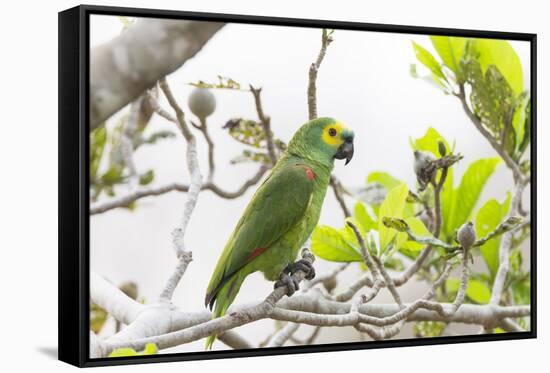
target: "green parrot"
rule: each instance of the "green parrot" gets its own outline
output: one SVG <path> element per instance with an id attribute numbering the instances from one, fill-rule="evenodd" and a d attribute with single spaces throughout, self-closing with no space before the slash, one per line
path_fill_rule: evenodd
<path id="1" fill-rule="evenodd" d="M 291 274 L 300 269 L 307 273 L 307 278 L 312 279 L 315 275 L 313 267 L 306 261 L 295 261 L 299 251 L 311 234 L 319 219 L 322 205 L 329 183 L 335 159 L 345 159 L 347 166 L 353 155 L 353 145 L 354 133 L 340 122 L 331 118 L 319 118 L 310 121 L 301 126 L 290 141 L 286 150 L 273 168 L 270 174 L 257 190 L 249 203 L 226 244 L 216 266 L 207 289 L 205 301 L 206 306 L 214 307 L 213 318 L 222 317 L 234 300 L 244 280 L 248 275 L 260 270 L 268 281 L 277 281 L 275 287 L 286 286 L 288 296 L 292 295 L 298 288 L 298 284 L 293 282 Z M 206 348 L 210 349 L 217 335 L 207 337 Z"/>

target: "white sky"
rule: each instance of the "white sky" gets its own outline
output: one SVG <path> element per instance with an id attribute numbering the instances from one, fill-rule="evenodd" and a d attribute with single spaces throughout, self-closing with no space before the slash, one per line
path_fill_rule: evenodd
<path id="1" fill-rule="evenodd" d="M 465 116 L 457 99 L 443 94 L 431 85 L 410 76 L 409 65 L 416 62 L 411 44 L 413 40 L 435 53 L 427 36 L 337 30 L 318 75 L 318 116 L 332 116 L 344 122 L 356 132 L 354 160 L 346 167 L 338 161 L 334 173 L 348 186 L 360 186 L 370 171 L 383 170 L 415 186 L 409 137 L 420 137 L 432 125 L 450 141 L 456 140 L 457 151 L 466 156 L 457 167 L 457 175 L 461 175 L 467 164 L 479 158 L 496 156 L 494 152 Z M 244 85 L 261 86 L 265 112 L 270 116 L 274 133 L 287 142 L 296 129 L 307 120 L 306 90 L 309 66 L 318 54 L 321 31 L 316 29 L 230 24 L 217 33 L 201 52 L 168 78 L 178 100 L 184 109 L 192 87 L 185 83 L 198 80 L 215 81 L 217 75 L 228 76 Z M 185 194 L 174 193 L 139 202 L 136 212 L 117 210 L 91 217 L 91 269 L 118 283 L 129 280 L 136 281 L 145 300 L 154 300 L 175 265 L 170 233 L 177 223 L 183 208 Z M 223 200 L 208 192 L 202 193 L 188 229 L 186 241 L 194 259 L 176 292 L 174 302 L 186 310 L 202 309 L 205 290 L 219 253 L 253 192 L 251 189 L 245 196 L 235 200 Z M 244 149 L 220 128 L 229 119 L 236 116 L 257 119 L 251 93 L 219 90 L 215 92 L 218 110 L 209 118 L 210 132 L 216 144 L 217 183 L 227 190 L 234 190 L 258 168 L 252 164 L 231 166 L 228 161 Z M 155 184 L 188 180 L 185 164 L 183 139 L 168 140 L 159 145 L 140 149 L 135 155 L 137 167 L 142 172 L 154 167 L 156 174 Z M 91 16 L 91 48 L 120 34 L 122 26 L 116 16 Z M 246 280 L 235 303 L 256 300 L 267 294 L 273 286 L 256 273 Z M 509 172 L 501 165 L 489 182 L 481 198 L 481 203 L 490 198 L 502 199 L 512 183 Z M 324 205 L 320 224 L 342 226 L 342 216 L 330 190 Z M 262 340 L 272 328 L 272 321 L 263 321 L 240 329 L 254 342 Z M 319 342 L 356 341 L 356 332 L 326 328 Z M 524 82 L 529 83 L 529 43 L 511 42 L 524 65 Z M 402 292 L 405 302 L 421 295 L 422 287 L 406 286 Z M 175 128 L 161 118 L 154 117 L 148 131 Z M 202 142 L 201 165 L 205 176 L 207 162 L 205 146 Z M 177 351 L 202 350 L 203 342 L 197 342 Z M 319 260 L 315 265 L 319 274 L 333 265 Z M 124 108 L 108 122 L 112 124 L 129 109 Z M 384 293 L 376 301 L 387 302 L 391 298 Z M 422 66 L 418 66 L 419 75 L 427 72 Z M 353 278 L 354 272 L 350 271 L 346 280 Z"/>

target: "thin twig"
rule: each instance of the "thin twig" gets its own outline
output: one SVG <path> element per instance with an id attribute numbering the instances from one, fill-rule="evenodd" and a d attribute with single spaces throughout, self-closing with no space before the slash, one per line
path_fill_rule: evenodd
<path id="1" fill-rule="evenodd" d="M 342 210 L 344 215 L 346 218 L 351 216 L 351 213 L 349 209 L 346 204 L 342 191 L 342 187 L 340 182 L 335 176 L 331 176 L 330 180 L 330 184 L 333 190 L 336 199 L 340 206 Z"/>
<path id="2" fill-rule="evenodd" d="M 191 183 L 189 187 L 182 217 L 180 223 L 172 232 L 174 250 L 178 259 L 176 267 L 166 284 L 159 298 L 164 301 L 171 301 L 174 292 L 183 275 L 192 259 L 191 253 L 185 249 L 184 239 L 186 230 L 192 214 L 197 202 L 202 186 L 202 178 L 198 161 L 195 137 L 189 129 L 185 120 L 184 113 L 174 97 L 166 79 L 162 78 L 159 82 L 160 87 L 164 93 L 170 105 L 176 114 L 178 126 L 187 143 L 187 149 L 186 158 L 188 171 L 190 175 Z"/>
<path id="3" fill-rule="evenodd" d="M 215 171 L 214 146 L 215 147 L 214 143 L 211 138 L 208 130 L 206 119 L 200 118 L 200 124 L 198 128 L 202 134 L 207 144 L 208 150 L 208 160 L 209 170 L 207 180 L 207 182 L 211 182 L 213 179 Z"/>
<path id="4" fill-rule="evenodd" d="M 90 215 L 99 214 L 117 208 L 124 208 L 133 202 L 146 197 L 162 195 L 173 191 L 184 192 L 189 192 L 189 185 L 180 183 L 172 183 L 157 187 L 143 187 L 129 194 L 103 201 L 92 203 L 90 207 Z M 252 186 L 258 183 L 268 169 L 266 166 L 261 166 L 256 173 L 249 179 L 245 181 L 241 187 L 234 191 L 227 191 L 212 182 L 207 182 L 201 186 L 201 190 L 207 190 L 212 192 L 222 198 L 229 199 L 234 199 L 241 196 Z"/>
<path id="5" fill-rule="evenodd" d="M 328 30 L 323 30 L 321 41 L 321 46 L 317 58 L 315 62 L 311 64 L 309 71 L 309 81 L 307 93 L 308 101 L 308 111 L 310 120 L 317 118 L 317 108 L 316 89 L 317 91 L 316 83 L 317 75 L 322 62 L 326 54 L 327 47 L 333 41 L 329 34 Z"/>
<path id="6" fill-rule="evenodd" d="M 476 128 L 488 141 L 493 148 L 511 170 L 513 173 L 515 181 L 516 180 L 526 179 L 521 171 L 520 167 L 500 145 L 496 139 L 483 125 L 481 120 L 470 108 L 467 101 L 464 85 L 462 83 L 459 87 L 459 92 L 454 94 L 461 101 L 463 109 Z"/>
<path id="7" fill-rule="evenodd" d="M 273 138 L 273 134 L 271 128 L 270 117 L 265 115 L 262 104 L 261 98 L 261 94 L 262 88 L 256 88 L 250 85 L 250 90 L 254 98 L 255 105 L 259 120 L 265 134 L 266 144 L 268 152 L 269 157 L 272 165 L 274 166 L 277 161 L 277 155 L 275 151 L 275 147 Z"/>

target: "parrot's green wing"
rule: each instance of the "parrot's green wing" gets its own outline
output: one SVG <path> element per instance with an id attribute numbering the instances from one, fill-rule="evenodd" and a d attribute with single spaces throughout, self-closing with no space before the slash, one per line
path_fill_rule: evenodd
<path id="1" fill-rule="evenodd" d="M 206 305 L 212 306 L 219 290 L 236 272 L 266 250 L 300 220 L 304 215 L 311 200 L 315 176 L 310 168 L 304 164 L 292 164 L 283 167 L 274 169 L 271 175 L 258 189 L 243 214 L 225 247 L 209 284 L 205 301 Z"/>

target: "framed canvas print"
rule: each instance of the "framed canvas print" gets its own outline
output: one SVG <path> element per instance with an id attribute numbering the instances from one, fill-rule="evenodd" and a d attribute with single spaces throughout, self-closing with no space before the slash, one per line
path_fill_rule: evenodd
<path id="1" fill-rule="evenodd" d="M 312 352 L 528 338 L 536 337 L 536 65 L 536 34 L 451 29 L 92 6 L 80 6 L 59 13 L 59 358 L 77 366 L 90 366 Z"/>

